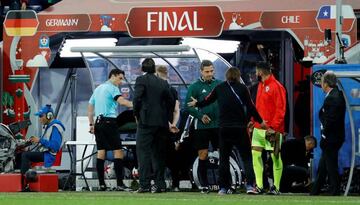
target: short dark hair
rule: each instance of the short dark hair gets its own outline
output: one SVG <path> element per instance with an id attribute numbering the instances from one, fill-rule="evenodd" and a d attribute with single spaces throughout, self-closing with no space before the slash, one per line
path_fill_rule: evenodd
<path id="1" fill-rule="evenodd" d="M 310 135 L 308 135 L 304 137 L 305 141 L 312 141 L 314 144 L 314 148 L 317 147 L 317 141 L 315 137 Z"/>
<path id="2" fill-rule="evenodd" d="M 146 58 L 142 63 L 142 71 L 144 72 L 151 73 L 155 73 L 156 69 L 155 71 L 155 63 L 153 59 L 151 58 Z"/>
<path id="3" fill-rule="evenodd" d="M 337 78 L 334 72 L 332 71 L 327 71 L 323 74 L 322 79 L 323 83 L 326 83 L 329 87 L 334 88 L 337 86 Z"/>
<path id="4" fill-rule="evenodd" d="M 201 63 L 200 69 L 203 70 L 203 68 L 209 66 L 213 66 L 213 63 L 209 60 L 203 60 Z"/>
<path id="5" fill-rule="evenodd" d="M 270 66 L 267 62 L 263 61 L 259 61 L 261 62 L 257 62 L 256 65 L 256 69 L 260 69 L 261 70 L 266 74 L 270 74 L 271 72 Z"/>
<path id="6" fill-rule="evenodd" d="M 240 78 L 241 74 L 240 70 L 236 67 L 232 67 L 228 68 L 228 69 L 225 74 L 226 80 L 230 82 L 240 82 Z"/>
<path id="7" fill-rule="evenodd" d="M 112 69 L 109 74 L 108 79 L 110 79 L 112 75 L 116 76 L 122 74 L 125 76 L 125 72 L 122 70 L 115 68 L 116 69 Z"/>

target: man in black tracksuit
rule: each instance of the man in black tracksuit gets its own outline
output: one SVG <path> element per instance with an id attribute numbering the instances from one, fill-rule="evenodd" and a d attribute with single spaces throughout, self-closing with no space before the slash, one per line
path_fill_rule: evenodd
<path id="1" fill-rule="evenodd" d="M 299 139 L 291 139 L 284 142 L 281 147 L 281 156 L 283 163 L 283 169 L 280 187 L 280 191 L 283 193 L 288 192 L 304 191 L 305 187 L 304 185 L 308 182 L 309 178 L 309 169 L 308 164 L 310 161 L 310 155 L 314 147 L 316 147 L 317 143 L 316 139 L 312 136 L 307 136 L 302 139 L 298 140 Z M 298 186 L 293 186 L 294 182 Z"/>
<path id="2" fill-rule="evenodd" d="M 257 122 L 264 124 L 262 119 L 256 109 L 250 97 L 249 91 L 245 85 L 240 83 L 240 72 L 238 68 L 232 67 L 227 70 L 226 75 L 227 81 L 224 82 L 215 87 L 213 91 L 202 101 L 198 102 L 195 99 L 187 105 L 201 107 L 211 104 L 217 100 L 219 108 L 219 118 L 220 136 L 219 140 L 220 154 L 219 181 L 220 189 L 219 194 L 232 193 L 230 181 L 229 160 L 233 145 L 237 146 L 244 164 L 247 182 L 248 185 L 253 185 L 254 181 L 254 174 L 252 166 L 252 163 L 250 139 L 247 133 L 247 125 L 251 116 L 253 116 Z"/>

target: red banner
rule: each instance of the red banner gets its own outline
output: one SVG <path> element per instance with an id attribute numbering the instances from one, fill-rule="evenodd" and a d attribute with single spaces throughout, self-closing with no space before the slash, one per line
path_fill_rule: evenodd
<path id="1" fill-rule="evenodd" d="M 316 28 L 317 26 L 316 22 L 314 20 L 316 16 L 317 12 L 313 11 L 283 11 L 279 12 L 264 12 L 261 17 L 261 23 L 263 28 L 271 28 L 269 29 L 276 28 L 291 28 L 289 29 L 300 28 L 302 29 L 307 28 Z"/>
<path id="2" fill-rule="evenodd" d="M 127 29 L 130 35 L 135 38 L 138 37 L 168 37 L 191 36 L 219 36 L 221 33 L 223 28 L 224 20 L 222 13 L 219 7 L 215 6 L 195 6 L 193 7 L 136 7 L 131 9 L 126 20 Z"/>
<path id="3" fill-rule="evenodd" d="M 91 21 L 89 15 L 85 14 L 80 14 L 78 15 L 54 15 L 50 16 L 40 15 L 38 16 L 40 23 L 38 30 L 39 31 L 52 32 L 56 32 L 77 31 L 88 31 L 90 27 L 91 23 Z"/>

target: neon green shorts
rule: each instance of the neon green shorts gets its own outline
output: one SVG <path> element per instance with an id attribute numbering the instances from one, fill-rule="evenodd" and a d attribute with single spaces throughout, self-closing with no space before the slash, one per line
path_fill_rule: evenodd
<path id="1" fill-rule="evenodd" d="M 251 142 L 252 147 L 261 147 L 265 149 L 265 150 L 272 151 L 274 150 L 274 146 L 273 148 L 271 144 L 268 140 L 266 140 L 265 136 L 266 130 L 262 129 L 254 128 L 252 136 L 252 144 Z M 281 133 L 280 138 L 280 145 L 282 144 L 283 138 Z"/>

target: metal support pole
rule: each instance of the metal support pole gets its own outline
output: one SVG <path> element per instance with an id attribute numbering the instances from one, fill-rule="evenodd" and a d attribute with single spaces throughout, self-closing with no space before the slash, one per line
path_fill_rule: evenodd
<path id="1" fill-rule="evenodd" d="M 71 84 L 70 82 L 71 90 L 71 116 L 72 120 L 71 125 L 72 134 L 71 136 L 71 140 L 74 141 L 76 140 L 76 126 L 77 108 L 77 103 L 76 99 L 77 95 L 76 91 L 77 87 L 77 79 L 76 68 L 75 68 L 71 76 Z"/>
<path id="2" fill-rule="evenodd" d="M 336 0 L 336 32 L 340 39 L 341 41 L 342 35 L 342 26 L 343 22 L 342 11 L 342 0 Z M 336 62 L 341 61 L 341 48 L 342 44 L 339 40 L 335 40 Z M 336 39 L 336 37 L 334 38 Z"/>
<path id="3" fill-rule="evenodd" d="M 61 106 L 61 102 L 62 103 L 65 96 L 68 85 L 69 82 L 73 72 L 74 68 L 70 68 L 67 73 L 65 80 L 65 81 L 62 88 L 60 92 L 60 98 L 57 104 L 55 111 L 55 117 L 56 119 Z"/>

